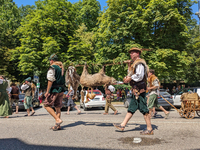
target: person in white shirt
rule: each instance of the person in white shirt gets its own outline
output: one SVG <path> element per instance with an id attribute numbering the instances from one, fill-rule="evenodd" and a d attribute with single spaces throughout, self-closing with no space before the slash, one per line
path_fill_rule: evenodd
<path id="1" fill-rule="evenodd" d="M 131 100 L 128 110 L 127 114 L 122 123 L 118 124 L 114 123 L 113 125 L 118 129 L 122 131 L 123 131 L 125 127 L 128 122 L 132 117 L 135 112 L 139 109 L 140 112 L 142 113 L 147 126 L 147 128 L 141 132 L 139 133 L 142 135 L 153 135 L 153 129 L 152 129 L 150 117 L 149 110 L 147 107 L 146 96 L 146 92 L 147 84 L 146 86 L 147 78 L 147 73 L 148 67 L 145 61 L 145 60 L 140 58 L 140 53 L 141 55 L 142 50 L 138 48 L 131 48 L 129 51 L 132 61 L 129 61 L 128 66 L 128 74 L 124 79 L 124 83 L 130 83 L 133 89 L 133 97 Z"/>
<path id="2" fill-rule="evenodd" d="M 76 113 L 78 114 L 82 113 L 81 112 L 77 106 L 74 102 L 75 97 L 74 96 L 74 91 L 72 87 L 72 86 L 69 85 L 69 89 L 68 87 L 69 91 L 66 95 L 67 98 L 69 96 L 67 105 L 68 107 L 67 113 L 65 113 L 69 115 L 70 113 L 69 112 L 71 107 L 75 107 L 73 108 L 77 109 L 78 112 Z"/>

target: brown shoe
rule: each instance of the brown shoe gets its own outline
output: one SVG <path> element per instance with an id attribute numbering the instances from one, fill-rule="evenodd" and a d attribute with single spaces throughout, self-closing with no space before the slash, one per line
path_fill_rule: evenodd
<path id="1" fill-rule="evenodd" d="M 140 135 L 153 135 L 153 133 L 154 135 L 153 130 L 146 130 L 148 129 L 144 130 L 141 132 L 140 131 Z"/>
<path id="2" fill-rule="evenodd" d="M 113 123 L 114 126 L 118 129 L 122 131 L 124 130 L 125 126 L 121 126 L 121 124 L 119 124 Z"/>
<path id="3" fill-rule="evenodd" d="M 117 109 L 114 113 L 115 116 L 118 112 Z"/>

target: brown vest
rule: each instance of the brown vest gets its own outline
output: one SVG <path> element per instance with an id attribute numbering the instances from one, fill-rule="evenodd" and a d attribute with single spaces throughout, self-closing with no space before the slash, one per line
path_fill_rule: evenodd
<path id="1" fill-rule="evenodd" d="M 153 81 L 156 79 L 159 81 L 157 77 L 156 76 L 152 74 L 148 79 L 148 81 L 149 87 L 153 87 Z"/>
<path id="2" fill-rule="evenodd" d="M 149 71 L 149 68 L 144 59 L 138 59 L 136 60 L 135 60 L 131 66 L 131 68 L 128 73 L 128 77 L 129 75 L 130 77 L 134 74 L 135 74 L 136 67 L 140 64 L 142 64 L 144 67 L 144 76 L 142 80 L 143 81 L 136 82 L 132 80 L 130 81 L 130 85 L 131 85 L 133 89 L 138 89 L 136 90 L 140 93 L 146 92 L 147 75 Z"/>
<path id="3" fill-rule="evenodd" d="M 10 86 L 12 87 L 11 94 L 11 99 L 19 99 L 19 88 L 16 86 Z"/>

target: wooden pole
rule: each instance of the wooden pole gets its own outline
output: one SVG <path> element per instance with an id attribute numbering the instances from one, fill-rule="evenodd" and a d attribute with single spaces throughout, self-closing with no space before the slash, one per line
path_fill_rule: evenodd
<path id="1" fill-rule="evenodd" d="M 127 63 L 128 65 L 129 61 L 130 60 L 125 60 L 127 61 L 114 63 L 109 64 L 105 64 L 102 66 L 108 66 L 122 64 L 126 64 Z M 81 67 L 85 65 L 77 64 L 79 65 L 73 66 L 76 67 Z M 69 66 L 71 66 L 70 64 Z"/>
<path id="2" fill-rule="evenodd" d="M 178 109 L 168 101 L 161 95 L 160 96 L 168 103 L 179 112 L 179 109 Z"/>

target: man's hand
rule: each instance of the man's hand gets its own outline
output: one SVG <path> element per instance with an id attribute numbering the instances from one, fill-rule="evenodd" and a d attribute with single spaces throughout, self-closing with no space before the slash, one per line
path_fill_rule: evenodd
<path id="1" fill-rule="evenodd" d="M 45 93 L 45 97 L 47 97 L 51 94 L 48 92 L 47 92 Z"/>
<path id="2" fill-rule="evenodd" d="M 124 78 L 124 82 L 123 80 L 124 83 L 128 83 L 133 79 L 131 77 L 128 77 Z"/>

